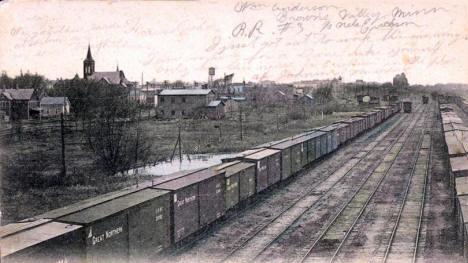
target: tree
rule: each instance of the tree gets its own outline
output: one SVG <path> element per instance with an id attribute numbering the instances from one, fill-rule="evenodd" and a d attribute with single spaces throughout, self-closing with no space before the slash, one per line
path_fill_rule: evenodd
<path id="1" fill-rule="evenodd" d="M 332 86 L 330 85 L 326 85 L 318 88 L 313 91 L 313 96 L 318 103 L 320 104 L 324 104 L 333 100 L 332 90 Z"/>
<path id="2" fill-rule="evenodd" d="M 402 74 L 397 74 L 393 79 L 393 86 L 395 86 L 395 88 L 400 89 L 404 88 L 408 88 L 409 85 L 405 73 L 400 73 Z"/>
<path id="3" fill-rule="evenodd" d="M 121 87 L 108 86 L 103 88 L 109 93 L 107 99 L 101 100 L 100 106 L 94 109 L 93 116 L 93 120 L 89 122 L 85 129 L 86 144 L 96 155 L 99 166 L 105 171 L 107 175 L 112 175 L 133 168 L 140 162 L 144 163 L 148 161 L 149 157 L 149 146 L 145 138 L 145 133 L 141 130 L 139 125 L 141 108 L 143 106 L 133 100 L 129 100 L 123 93 Z"/>

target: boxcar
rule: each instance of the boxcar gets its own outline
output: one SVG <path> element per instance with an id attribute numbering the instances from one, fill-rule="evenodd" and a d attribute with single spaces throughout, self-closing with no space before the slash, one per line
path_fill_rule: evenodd
<path id="1" fill-rule="evenodd" d="M 412 103 L 407 101 L 403 102 L 403 108 L 405 113 L 411 113 L 412 109 Z"/>
<path id="2" fill-rule="evenodd" d="M 452 174 L 456 177 L 463 177 L 468 176 L 468 156 L 466 155 L 463 156 L 453 157 L 450 158 L 450 167 Z"/>
<path id="3" fill-rule="evenodd" d="M 422 98 L 422 103 L 424 104 L 428 104 L 429 98 L 428 96 L 423 95 Z"/>
<path id="4" fill-rule="evenodd" d="M 309 163 L 321 157 L 322 155 L 321 149 L 321 145 L 322 137 L 327 137 L 326 132 L 318 131 L 312 131 L 306 135 L 304 135 L 308 137 L 307 147 L 308 151 L 308 161 Z"/>
<path id="5" fill-rule="evenodd" d="M 255 194 L 255 168 L 253 163 L 249 163 L 237 161 L 232 161 L 234 162 L 224 163 L 214 167 L 217 170 L 225 172 L 225 203 L 226 210 L 232 209 L 234 207 L 240 202 Z"/>
<path id="6" fill-rule="evenodd" d="M 373 129 L 371 128 L 375 127 L 375 113 L 371 112 L 368 112 L 367 114 L 369 117 L 369 128 Z"/>
<path id="7" fill-rule="evenodd" d="M 301 169 L 306 166 L 309 162 L 308 157 L 308 142 L 310 139 L 311 138 L 307 136 L 306 137 L 307 133 L 304 133 L 300 136 L 294 139 L 294 142 L 298 144 L 297 145 L 301 146 L 299 148 L 301 158 L 300 159 L 300 167 Z"/>
<path id="8" fill-rule="evenodd" d="M 183 177 L 161 184 L 155 186 L 152 188 L 171 191 L 171 239 L 174 244 L 178 243 L 183 239 L 189 236 L 210 223 L 221 217 L 225 212 L 225 189 L 224 182 L 225 172 L 211 168 L 207 168 L 187 175 Z"/>
<path id="9" fill-rule="evenodd" d="M 329 136 L 327 132 L 323 132 L 325 133 L 321 136 L 320 137 L 320 156 L 325 156 L 328 152 L 328 143 L 327 145 L 328 140 L 328 136 Z"/>
<path id="10" fill-rule="evenodd" d="M 375 110 L 371 111 L 375 114 L 375 121 L 376 125 L 380 124 L 382 121 L 382 112 L 379 110 Z"/>
<path id="11" fill-rule="evenodd" d="M 386 106 L 381 106 L 383 107 L 377 107 L 377 109 L 382 111 L 383 119 L 385 120 L 389 118 L 391 114 L 390 109 L 391 111 L 390 107 Z"/>
<path id="12" fill-rule="evenodd" d="M 245 157 L 246 156 L 253 154 L 260 151 L 264 150 L 264 148 L 262 147 L 256 147 L 252 149 L 251 149 L 238 153 L 235 155 L 234 156 L 222 159 L 222 162 L 231 162 L 237 160 L 239 160 Z M 270 145 L 270 143 L 267 143 L 263 145 Z"/>
<path id="13" fill-rule="evenodd" d="M 337 149 L 338 148 L 339 134 L 338 129 L 338 125 L 331 125 L 320 128 L 319 127 L 319 131 L 322 131 L 327 133 L 327 152 L 329 153 Z"/>
<path id="14" fill-rule="evenodd" d="M 15 223 L 0 227 L 1 249 L 1 262 L 7 263 L 12 262 L 16 263 L 25 262 L 68 262 L 72 263 L 85 261 L 82 254 L 83 246 L 81 240 L 82 226 L 57 222 L 53 222 L 48 219 L 39 219 L 31 222 Z"/>
<path id="15" fill-rule="evenodd" d="M 84 254 L 87 262 L 124 262 L 144 259 L 152 256 L 170 245 L 169 230 L 169 192 L 160 190 L 150 189 L 144 189 L 85 209 L 57 219 L 60 222 L 82 225 L 84 230 L 80 239 L 84 242 Z"/>
<path id="16" fill-rule="evenodd" d="M 351 118 L 347 120 L 346 120 L 342 122 L 348 124 L 351 128 L 351 138 L 355 138 L 362 130 L 363 118 L 359 118 L 355 117 L 356 118 Z"/>
<path id="17" fill-rule="evenodd" d="M 347 142 L 348 138 L 348 130 L 349 125 L 344 123 L 338 123 L 336 124 L 335 124 L 338 128 L 337 127 L 339 136 L 338 134 L 339 139 L 338 141 L 338 145 L 341 145 Z"/>
<path id="18" fill-rule="evenodd" d="M 283 181 L 298 171 L 300 166 L 301 157 L 298 145 L 292 140 L 288 140 L 277 144 L 270 147 L 271 149 L 280 150 L 281 152 L 281 178 Z"/>
<path id="19" fill-rule="evenodd" d="M 364 113 L 356 117 L 360 117 L 364 119 L 363 131 L 367 130 L 371 128 L 371 116 L 372 118 L 371 114 L 367 113 Z"/>
<path id="20" fill-rule="evenodd" d="M 198 169 L 193 169 L 191 170 L 178 172 L 171 174 L 155 178 L 151 180 L 146 180 L 138 184 L 130 186 L 126 188 L 97 196 L 97 197 L 87 199 L 70 205 L 49 211 L 39 215 L 33 217 L 36 219 L 43 218 L 56 219 L 63 216 L 68 215 L 99 204 L 105 202 L 133 193 L 154 185 L 173 180 L 177 178 L 182 177 L 189 173 L 195 172 L 204 169 L 202 168 Z"/>
<path id="21" fill-rule="evenodd" d="M 465 258 L 465 260 L 467 260 L 468 252 L 468 238 L 467 234 L 468 216 L 468 196 L 457 196 L 457 216 L 458 214 L 457 223 L 458 227 L 457 234 L 462 242 L 463 244 L 463 249 L 462 253 Z"/>
<path id="22" fill-rule="evenodd" d="M 281 179 L 281 172 L 280 174 L 281 163 L 280 158 L 281 158 L 279 150 L 269 149 L 260 149 L 260 151 L 244 157 L 239 157 L 240 160 L 255 163 L 256 167 L 256 192 L 258 193 L 264 190 Z"/>
<path id="23" fill-rule="evenodd" d="M 452 157 L 464 155 L 467 153 L 462 140 L 460 140 L 457 136 L 457 135 L 456 131 L 450 131 L 448 132 L 444 132 L 445 141 L 446 143 L 449 156 Z"/>

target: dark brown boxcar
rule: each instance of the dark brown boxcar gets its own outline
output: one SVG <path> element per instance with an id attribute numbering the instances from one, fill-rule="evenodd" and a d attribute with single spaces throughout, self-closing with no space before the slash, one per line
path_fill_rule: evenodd
<path id="1" fill-rule="evenodd" d="M 246 200 L 247 199 L 252 196 L 256 193 L 256 186 L 255 175 L 256 171 L 255 164 L 246 162 L 240 162 L 239 166 L 242 166 L 241 171 L 239 182 L 240 184 L 240 189 L 239 197 L 240 201 Z"/>
<path id="2" fill-rule="evenodd" d="M 224 163 L 215 167 L 215 169 L 225 172 L 225 192 L 226 210 L 230 209 L 237 205 L 241 201 L 242 201 L 255 194 L 255 164 L 251 163 L 244 162 L 238 161 L 232 161 L 234 162 Z"/>
<path id="3" fill-rule="evenodd" d="M 450 158 L 450 166 L 452 174 L 456 177 L 463 177 L 468 176 L 468 156 L 464 155 L 464 156 Z"/>
<path id="4" fill-rule="evenodd" d="M 225 209 L 224 188 L 224 171 L 217 171 L 212 168 L 209 168 L 190 173 L 183 177 L 161 184 L 154 186 L 154 188 L 171 191 L 171 234 L 173 243 L 177 243 L 195 232 L 205 225 L 213 221 L 224 214 Z"/>
<path id="5" fill-rule="evenodd" d="M 412 109 L 412 103 L 410 102 L 405 101 L 407 102 L 403 102 L 403 108 L 405 113 L 411 113 Z"/>
<path id="6" fill-rule="evenodd" d="M 339 126 L 335 124 L 336 125 L 331 125 L 318 129 L 321 131 L 328 133 L 327 136 L 327 152 L 329 153 L 337 149 L 338 145 L 339 136 L 338 131 Z"/>
<path id="7" fill-rule="evenodd" d="M 128 262 L 129 258 L 128 229 L 128 224 L 127 215 L 123 210 L 115 211 L 109 207 L 109 202 L 90 208 L 84 210 L 84 211 L 69 215 L 59 219 L 63 222 L 66 222 L 83 225 L 84 227 L 83 235 L 80 239 L 84 241 L 85 247 L 86 262 Z M 112 211 L 109 213 L 105 212 Z"/>
<path id="8" fill-rule="evenodd" d="M 125 197 L 119 202 L 126 203 L 130 208 L 128 209 L 129 241 L 129 256 L 130 262 L 141 261 L 147 260 L 166 248 L 170 246 L 170 196 L 168 191 L 164 191 L 153 189 L 146 189 Z"/>
<path id="9" fill-rule="evenodd" d="M 268 170 L 269 168 L 268 175 L 268 182 L 269 186 L 273 185 L 280 181 L 281 179 L 281 153 L 279 152 L 276 154 L 274 154 L 268 157 Z"/>
<path id="10" fill-rule="evenodd" d="M 169 235 L 169 192 L 152 189 L 145 189 L 97 205 L 57 219 L 61 222 L 77 224 L 84 226 L 84 231 L 82 239 L 85 243 L 85 252 L 87 262 L 98 262 L 103 261 L 122 262 L 149 257 L 169 246 L 170 242 Z"/>
<path id="11" fill-rule="evenodd" d="M 224 163 L 220 165 L 215 166 L 214 169 L 225 172 L 225 204 L 226 210 L 232 209 L 234 207 L 239 203 L 239 180 L 241 171 L 238 167 L 239 161 L 234 161 L 232 162 Z"/>
<path id="12" fill-rule="evenodd" d="M 283 180 L 289 177 L 296 172 L 293 166 L 293 162 L 296 162 L 296 160 L 293 160 L 292 151 L 293 145 L 294 147 L 293 140 L 288 140 L 274 145 L 269 148 L 279 150 L 281 151 L 281 158 L 282 162 L 281 169 L 281 179 Z"/>
<path id="13" fill-rule="evenodd" d="M 82 226 L 57 222 L 53 222 L 48 219 L 40 219 L 32 222 L 14 223 L 0 227 L 1 249 L 1 262 L 7 263 L 32 262 L 36 263 L 61 262 L 80 263 L 84 261 L 82 235 Z"/>
<path id="14" fill-rule="evenodd" d="M 269 182 L 274 181 L 274 179 L 268 179 L 269 175 L 269 171 L 268 167 L 269 163 L 268 158 L 274 155 L 279 155 L 280 151 L 272 149 L 264 149 L 256 153 L 246 156 L 240 159 L 248 162 L 252 162 L 256 164 L 256 189 L 257 193 L 262 191 L 269 186 Z M 277 177 L 280 174 L 278 170 L 278 173 L 271 176 Z"/>
<path id="15" fill-rule="evenodd" d="M 225 174 L 223 171 L 217 171 L 211 168 L 202 171 L 196 176 L 200 179 L 199 188 L 200 216 L 200 227 L 203 227 L 207 225 L 216 220 L 224 215 L 226 210 L 225 205 L 225 182 L 224 178 Z"/>

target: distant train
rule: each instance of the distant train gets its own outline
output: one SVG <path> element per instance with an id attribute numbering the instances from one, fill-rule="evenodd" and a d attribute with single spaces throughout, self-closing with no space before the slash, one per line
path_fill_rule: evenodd
<path id="1" fill-rule="evenodd" d="M 336 150 L 365 131 L 375 127 L 402 109 L 401 102 L 388 106 L 382 107 L 327 126 L 318 128 L 281 140 L 260 145 L 226 159 L 221 164 L 208 168 L 179 172 L 124 189 L 106 194 L 51 211 L 23 221 L 0 227 L 0 235 L 2 239 L 1 254 L 2 262 L 123 262 L 144 260 L 156 256 L 159 252 L 178 245 L 224 216 L 226 212 L 231 211 L 257 194 L 295 175 L 302 169 Z"/>

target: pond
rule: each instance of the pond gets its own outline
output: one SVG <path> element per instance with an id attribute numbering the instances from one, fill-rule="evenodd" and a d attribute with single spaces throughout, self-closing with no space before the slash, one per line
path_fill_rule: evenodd
<path id="1" fill-rule="evenodd" d="M 222 159 L 229 157 L 234 155 L 236 153 L 209 153 L 205 154 L 196 154 L 182 155 L 182 161 L 180 162 L 179 158 L 175 156 L 171 163 L 169 159 L 159 163 L 158 164 L 139 168 L 129 171 L 129 174 L 152 175 L 162 176 L 165 175 L 180 171 L 209 167 L 218 164 L 220 164 Z"/>

